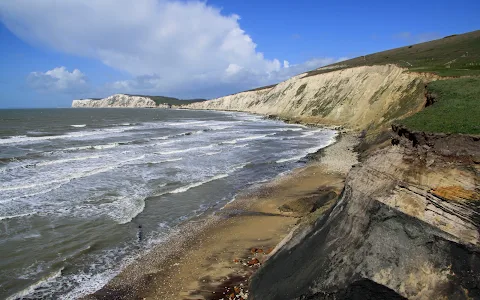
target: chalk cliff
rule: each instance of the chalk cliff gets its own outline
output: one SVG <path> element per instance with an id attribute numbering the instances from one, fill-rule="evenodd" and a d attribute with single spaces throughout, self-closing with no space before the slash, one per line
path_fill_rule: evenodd
<path id="1" fill-rule="evenodd" d="M 294 77 L 275 86 L 264 89 L 243 92 L 203 102 L 190 104 L 187 108 L 198 109 L 229 110 L 249 112 L 268 115 L 274 115 L 285 118 L 299 118 L 327 124 L 340 124 L 353 129 L 362 129 L 380 126 L 398 118 L 419 111 L 424 105 L 425 83 L 432 80 L 436 76 L 409 72 L 405 69 L 392 65 L 364 66 L 334 71 L 309 77 L 306 73 Z"/>
<path id="2" fill-rule="evenodd" d="M 147 97 L 127 95 L 123 94 L 117 94 L 98 100 L 94 99 L 73 100 L 72 107 L 77 108 L 102 108 L 113 107 L 136 108 L 140 108 L 149 107 L 147 108 L 157 107 L 155 102 L 151 99 Z M 160 105 L 159 107 L 168 108 L 168 105 Z"/>

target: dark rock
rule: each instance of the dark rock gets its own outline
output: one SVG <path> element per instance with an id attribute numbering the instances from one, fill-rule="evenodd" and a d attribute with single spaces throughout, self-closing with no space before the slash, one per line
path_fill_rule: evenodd
<path id="1" fill-rule="evenodd" d="M 436 94 L 427 92 L 428 93 L 425 93 L 426 102 L 425 103 L 425 107 L 426 107 L 430 106 L 437 102 L 437 96 Z"/>
<path id="2" fill-rule="evenodd" d="M 406 145 L 410 145 L 417 149 L 417 151 L 433 151 L 444 156 L 453 156 L 461 158 L 473 159 L 475 157 L 480 156 L 480 137 L 475 135 L 459 134 L 431 133 L 413 131 L 398 124 L 392 124 L 391 129 L 397 135 L 391 140 L 393 145 L 393 139 L 399 140 L 399 144 Z"/>
<path id="3" fill-rule="evenodd" d="M 279 207 L 279 210 L 283 212 L 292 212 L 300 214 L 306 214 L 314 211 L 322 207 L 330 201 L 338 197 L 337 193 L 330 187 L 323 187 L 318 190 L 310 195 L 293 200 L 286 203 Z"/>
<path id="4" fill-rule="evenodd" d="M 371 164 L 350 170 L 341 198 L 338 203 L 316 221 L 312 228 L 303 238 L 293 239 L 280 249 L 256 272 L 251 281 L 249 299 L 260 300 L 303 299 L 402 299 L 408 297 L 423 299 L 480 299 L 480 249 L 470 244 L 460 244 L 461 238 L 454 238 L 443 230 L 379 201 L 392 195 L 393 191 L 401 188 L 397 180 L 391 178 L 399 171 L 385 174 L 376 171 Z M 461 217 L 458 212 L 445 210 L 444 214 Z M 479 227 L 475 220 L 464 220 L 473 226 Z M 403 189 L 410 189 L 410 183 L 402 182 Z M 411 171 L 416 170 L 416 165 L 412 162 Z M 434 203 L 428 198 L 422 198 L 429 203 Z M 371 163 L 379 163 L 374 158 Z M 416 187 L 412 187 L 412 192 L 416 191 Z M 403 174 L 397 174 L 401 179 Z M 377 157 L 384 157 L 381 153 Z"/>
<path id="5" fill-rule="evenodd" d="M 362 279 L 352 283 L 344 290 L 336 292 L 328 293 L 319 293 L 306 297 L 301 297 L 300 300 L 388 300 L 402 300 L 407 299 L 394 291 L 385 286 L 379 284 L 371 280 L 367 279 Z"/>

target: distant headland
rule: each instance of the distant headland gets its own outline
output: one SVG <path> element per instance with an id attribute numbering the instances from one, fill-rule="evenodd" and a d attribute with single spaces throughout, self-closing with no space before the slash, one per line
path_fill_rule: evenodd
<path id="1" fill-rule="evenodd" d="M 140 95 L 118 94 L 114 94 L 105 98 L 94 98 L 75 100 L 72 101 L 72 107 L 77 108 L 106 108 L 110 107 L 129 108 L 171 108 L 172 106 L 176 106 L 190 104 L 197 102 L 205 101 L 205 99 L 197 99 L 183 100 L 173 97 Z"/>

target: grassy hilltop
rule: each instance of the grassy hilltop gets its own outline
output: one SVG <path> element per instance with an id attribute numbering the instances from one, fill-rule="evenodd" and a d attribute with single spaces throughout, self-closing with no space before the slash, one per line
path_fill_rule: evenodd
<path id="1" fill-rule="evenodd" d="M 162 96 L 158 96 L 140 95 L 124 94 L 130 96 L 144 97 L 148 98 L 152 100 L 156 103 L 157 106 L 164 104 L 171 105 L 185 105 L 193 103 L 198 102 L 206 101 L 206 99 L 192 99 L 184 100 L 172 97 Z M 88 100 L 101 100 L 104 98 L 88 98 Z M 87 100 L 85 99 L 78 99 L 81 100 Z"/>
<path id="2" fill-rule="evenodd" d="M 193 103 L 197 102 L 206 101 L 206 99 L 195 99 L 183 100 L 176 98 L 172 97 L 160 96 L 138 95 L 129 95 L 132 96 L 136 96 L 149 98 L 153 100 L 156 104 L 157 106 L 161 104 L 178 105 L 184 105 Z"/>
<path id="3" fill-rule="evenodd" d="M 434 73 L 440 76 L 471 76 L 480 75 L 480 30 L 467 33 L 448 36 L 437 40 L 403 47 L 367 55 L 344 61 L 314 70 L 310 71 L 307 76 L 312 76 L 337 70 L 354 67 L 370 65 L 376 65 L 395 64 L 415 72 L 427 72 Z"/>
<path id="4" fill-rule="evenodd" d="M 372 65 L 394 64 L 407 68 L 413 72 L 426 72 L 449 78 L 432 82 L 427 87 L 427 91 L 435 101 L 432 105 L 418 113 L 399 122 L 401 124 L 416 131 L 473 134 L 480 134 L 480 30 L 463 34 L 448 36 L 434 41 L 398 48 L 351 59 L 333 65 L 308 72 L 307 77 L 336 70 L 359 66 Z"/>

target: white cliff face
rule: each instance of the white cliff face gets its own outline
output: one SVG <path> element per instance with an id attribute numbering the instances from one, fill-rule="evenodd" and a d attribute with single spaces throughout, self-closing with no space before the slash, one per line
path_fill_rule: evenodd
<path id="1" fill-rule="evenodd" d="M 73 100 L 72 106 L 77 108 L 81 107 L 88 108 L 94 107 L 95 108 L 118 107 L 131 108 L 157 107 L 155 102 L 151 99 L 147 97 L 135 96 L 128 95 L 122 94 L 116 94 L 103 99 L 97 100 L 88 99 L 82 100 Z M 164 108 L 168 107 L 168 105 L 159 105 L 158 107 Z"/>
<path id="2" fill-rule="evenodd" d="M 412 73 L 393 65 L 383 65 L 381 66 L 365 66 L 335 71 L 308 77 L 306 73 L 291 78 L 274 87 L 261 90 L 244 92 L 186 106 L 187 108 L 198 109 L 229 110 L 242 111 L 289 118 L 302 118 L 318 122 L 340 124 L 353 129 L 362 129 L 372 125 L 376 126 L 420 110 L 424 104 L 424 84 L 433 79 L 433 75 L 428 78 L 426 74 Z"/>

